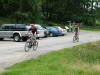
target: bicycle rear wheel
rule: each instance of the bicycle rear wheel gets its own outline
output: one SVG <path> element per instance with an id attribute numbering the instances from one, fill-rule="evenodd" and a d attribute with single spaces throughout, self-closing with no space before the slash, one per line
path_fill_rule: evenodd
<path id="1" fill-rule="evenodd" d="M 34 41 L 33 46 L 33 50 L 36 51 L 38 47 L 38 42 L 36 41 Z"/>
<path id="2" fill-rule="evenodd" d="M 27 52 L 28 52 L 31 47 L 30 46 L 30 41 L 27 41 L 25 45 L 25 49 L 24 47 L 26 53 Z"/>

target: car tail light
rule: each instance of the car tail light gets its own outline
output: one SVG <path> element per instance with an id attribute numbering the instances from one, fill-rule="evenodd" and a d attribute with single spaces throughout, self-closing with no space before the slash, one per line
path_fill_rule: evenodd
<path id="1" fill-rule="evenodd" d="M 58 29 L 57 32 L 60 32 Z"/>
<path id="2" fill-rule="evenodd" d="M 63 31 L 64 33 L 64 28 Z"/>

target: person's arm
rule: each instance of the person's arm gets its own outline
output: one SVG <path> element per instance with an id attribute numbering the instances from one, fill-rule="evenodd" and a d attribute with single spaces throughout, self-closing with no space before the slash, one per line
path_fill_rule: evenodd
<path id="1" fill-rule="evenodd" d="M 37 34 L 37 30 L 36 28 L 34 35 L 36 36 Z"/>
<path id="2" fill-rule="evenodd" d="M 78 26 L 78 28 L 80 34 L 80 30 Z"/>
<path id="3" fill-rule="evenodd" d="M 31 28 L 28 30 L 31 31 L 33 29 Z"/>

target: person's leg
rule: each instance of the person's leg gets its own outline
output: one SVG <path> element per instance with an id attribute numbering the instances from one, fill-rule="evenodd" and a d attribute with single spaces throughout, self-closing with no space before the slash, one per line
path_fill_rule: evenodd
<path id="1" fill-rule="evenodd" d="M 72 29 L 71 27 L 71 31 L 72 33 Z"/>
<path id="2" fill-rule="evenodd" d="M 77 42 L 79 42 L 79 33 L 77 33 Z"/>
<path id="3" fill-rule="evenodd" d="M 35 34 L 32 34 L 30 42 L 32 47 L 32 45 L 34 36 L 34 35 Z"/>
<path id="4" fill-rule="evenodd" d="M 79 33 L 77 31 L 77 38 L 79 38 Z"/>
<path id="5" fill-rule="evenodd" d="M 77 38 L 77 32 L 75 32 L 75 41 Z"/>

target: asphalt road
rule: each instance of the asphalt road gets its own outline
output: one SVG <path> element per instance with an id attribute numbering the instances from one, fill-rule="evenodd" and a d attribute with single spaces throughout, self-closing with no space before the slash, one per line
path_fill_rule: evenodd
<path id="1" fill-rule="evenodd" d="M 39 45 L 39 46 L 37 50 L 37 51 L 30 50 L 27 54 L 24 50 L 24 48 L 25 42 L 13 42 L 13 40 L 11 39 L 5 39 L 4 41 L 0 41 L 0 71 L 3 71 L 4 68 L 12 65 L 18 62 L 22 62 L 21 61 L 29 59 L 34 57 L 34 58 L 41 55 L 42 54 L 43 54 L 53 51 L 59 50 L 63 48 L 71 47 L 82 43 L 86 43 L 88 42 L 100 40 L 100 32 L 88 31 L 82 31 L 84 30 L 80 31 L 80 41 L 77 43 L 73 43 L 72 41 L 74 33 L 69 33 L 65 36 L 53 37 L 43 38 L 39 40 L 38 39 Z"/>

